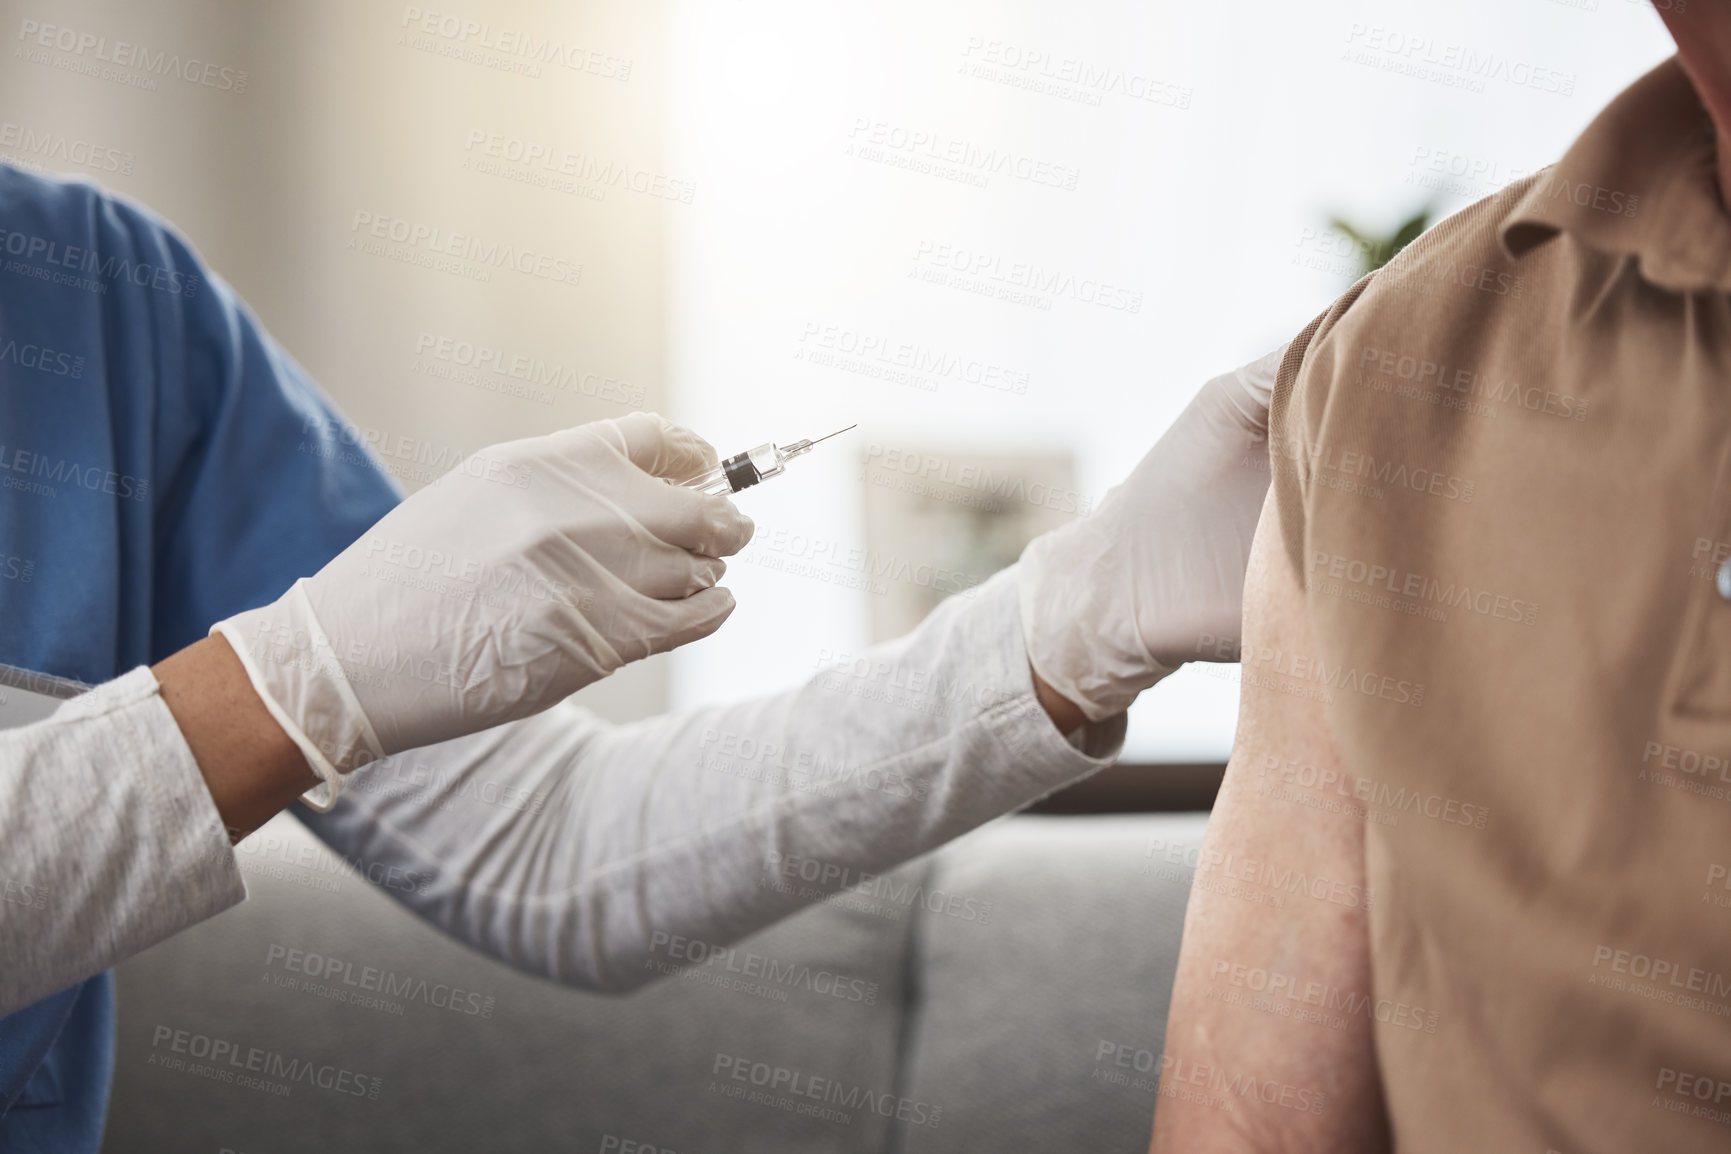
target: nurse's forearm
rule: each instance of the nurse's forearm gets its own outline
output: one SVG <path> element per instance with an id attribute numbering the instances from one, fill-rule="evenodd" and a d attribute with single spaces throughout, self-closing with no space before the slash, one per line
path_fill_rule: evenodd
<path id="1" fill-rule="evenodd" d="M 219 636 L 199 641 L 150 669 L 141 668 L 76 698 L 39 723 L 0 734 L 0 877 L 12 898 L 0 927 L 0 1016 L 102 971 L 136 952 L 240 901 L 245 893 L 229 844 L 259 825 L 317 782 L 300 751 L 267 712 L 228 643 Z"/>
<path id="2" fill-rule="evenodd" d="M 941 606 L 913 633 L 815 672 L 804 686 L 770 697 L 613 727 L 572 705 L 483 734 L 389 759 L 362 770 L 335 812 L 295 814 L 345 858 L 393 868 L 406 883 L 386 891 L 464 941 L 522 968 L 577 985 L 627 989 L 689 959 L 666 945 L 672 935 L 717 944 L 736 940 L 834 891 L 849 888 L 1099 768 L 1114 756 L 1125 726 L 1121 716 L 1085 728 L 1073 744 L 1061 735 L 1062 702 L 1040 705 L 1023 645 L 1013 571 Z"/>
<path id="3" fill-rule="evenodd" d="M 275 721 L 252 686 L 242 664 L 224 637 L 214 633 L 152 667 L 162 695 L 199 767 L 217 811 L 232 841 L 251 832 L 319 782 L 299 749 Z"/>
<path id="4" fill-rule="evenodd" d="M 1039 676 L 1030 663 L 1029 671 L 1036 699 L 1061 733 L 1067 736 L 1083 725 L 1086 719 L 1078 706 L 1066 698 Z"/>
<path id="5" fill-rule="evenodd" d="M 234 841 L 255 830 L 319 781 L 297 747 L 274 720 L 249 682 L 244 668 L 223 635 L 215 633 L 153 666 L 161 693 L 196 760 L 224 826 Z M 1086 720 L 1079 710 L 1030 670 L 1037 699 L 1062 734 L 1070 734 Z"/>
<path id="6" fill-rule="evenodd" d="M 245 891 L 233 854 L 192 754 L 148 669 L 142 667 L 63 704 L 52 716 L 29 726 L 0 732 L 0 876 L 8 895 L 0 935 L 0 1017 L 102 971 L 131 955 L 242 900 Z"/>

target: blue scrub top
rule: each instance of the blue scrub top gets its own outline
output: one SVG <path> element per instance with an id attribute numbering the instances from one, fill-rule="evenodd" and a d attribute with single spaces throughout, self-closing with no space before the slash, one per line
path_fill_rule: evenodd
<path id="1" fill-rule="evenodd" d="M 213 622 L 271 600 L 347 546 L 400 499 L 399 490 L 296 363 L 271 340 L 230 287 L 208 271 L 187 243 L 151 214 L 85 182 L 43 178 L 0 164 L 0 662 L 96 684 L 161 658 L 204 636 Z M 114 1049 L 113 985 L 106 973 L 0 1020 L 0 1151 L 97 1151 L 109 1093 Z"/>

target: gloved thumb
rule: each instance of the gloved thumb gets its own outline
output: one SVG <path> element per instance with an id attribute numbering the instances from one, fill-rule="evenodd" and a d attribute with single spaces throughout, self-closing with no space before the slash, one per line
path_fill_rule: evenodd
<path id="1" fill-rule="evenodd" d="M 715 466 L 719 459 L 716 450 L 704 439 L 689 429 L 655 413 L 637 412 L 611 422 L 620 442 L 617 446 L 629 460 L 651 475 L 677 481 L 689 479 Z"/>
<path id="2" fill-rule="evenodd" d="M 661 634 L 653 649 L 658 652 L 676 648 L 708 636 L 716 631 L 732 613 L 736 605 L 732 592 L 724 587 L 716 586 L 700 590 L 686 598 L 660 601 L 661 618 L 660 623 Z"/>
<path id="3" fill-rule="evenodd" d="M 1220 410 L 1233 424 L 1259 438 L 1266 436 L 1272 392 L 1288 347 L 1283 345 L 1264 356 L 1208 382 L 1198 399 Z"/>

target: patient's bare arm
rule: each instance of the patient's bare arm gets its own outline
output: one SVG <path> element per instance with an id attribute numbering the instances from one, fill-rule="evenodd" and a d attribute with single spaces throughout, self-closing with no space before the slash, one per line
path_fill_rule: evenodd
<path id="1" fill-rule="evenodd" d="M 1210 822 L 1188 910 L 1168 1025 L 1152 1150 L 1169 1154 L 1205 1154 L 1212 1151 L 1382 1151 L 1390 1148 L 1374 1053 L 1373 1022 L 1362 1008 L 1371 989 L 1365 905 L 1333 902 L 1251 881 L 1299 870 L 1364 892 L 1363 824 L 1359 817 L 1303 806 L 1280 787 L 1286 766 L 1308 764 L 1323 772 L 1341 767 L 1320 703 L 1274 683 L 1277 673 L 1243 685 L 1237 742 Z M 1264 511 L 1251 552 L 1245 595 L 1245 653 L 1274 647 L 1297 656 L 1315 655 L 1301 587 L 1281 539 L 1280 519 L 1270 505 Z"/>

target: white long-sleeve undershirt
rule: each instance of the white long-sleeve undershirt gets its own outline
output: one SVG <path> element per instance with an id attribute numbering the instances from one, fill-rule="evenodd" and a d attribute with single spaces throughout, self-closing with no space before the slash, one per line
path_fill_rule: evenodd
<path id="1" fill-rule="evenodd" d="M 1013 569 L 966 595 L 951 597 L 913 632 L 818 673 L 797 689 L 761 699 L 614 726 L 569 702 L 524 721 L 383 760 L 358 771 L 334 812 L 294 811 L 319 837 L 413 911 L 464 941 L 517 967 L 578 986 L 624 990 L 653 977 L 657 931 L 722 945 L 762 927 L 827 893 L 844 889 L 1105 766 L 1122 743 L 1123 717 L 1086 727 L 1073 741 L 1062 737 L 1034 698 L 1023 642 Z M 0 905 L 0 1015 L 53 993 L 239 901 L 245 895 L 235 859 L 197 768 L 147 669 L 139 669 L 70 703 L 48 720 L 0 735 L 0 880 L 34 881 L 46 903 Z"/>

